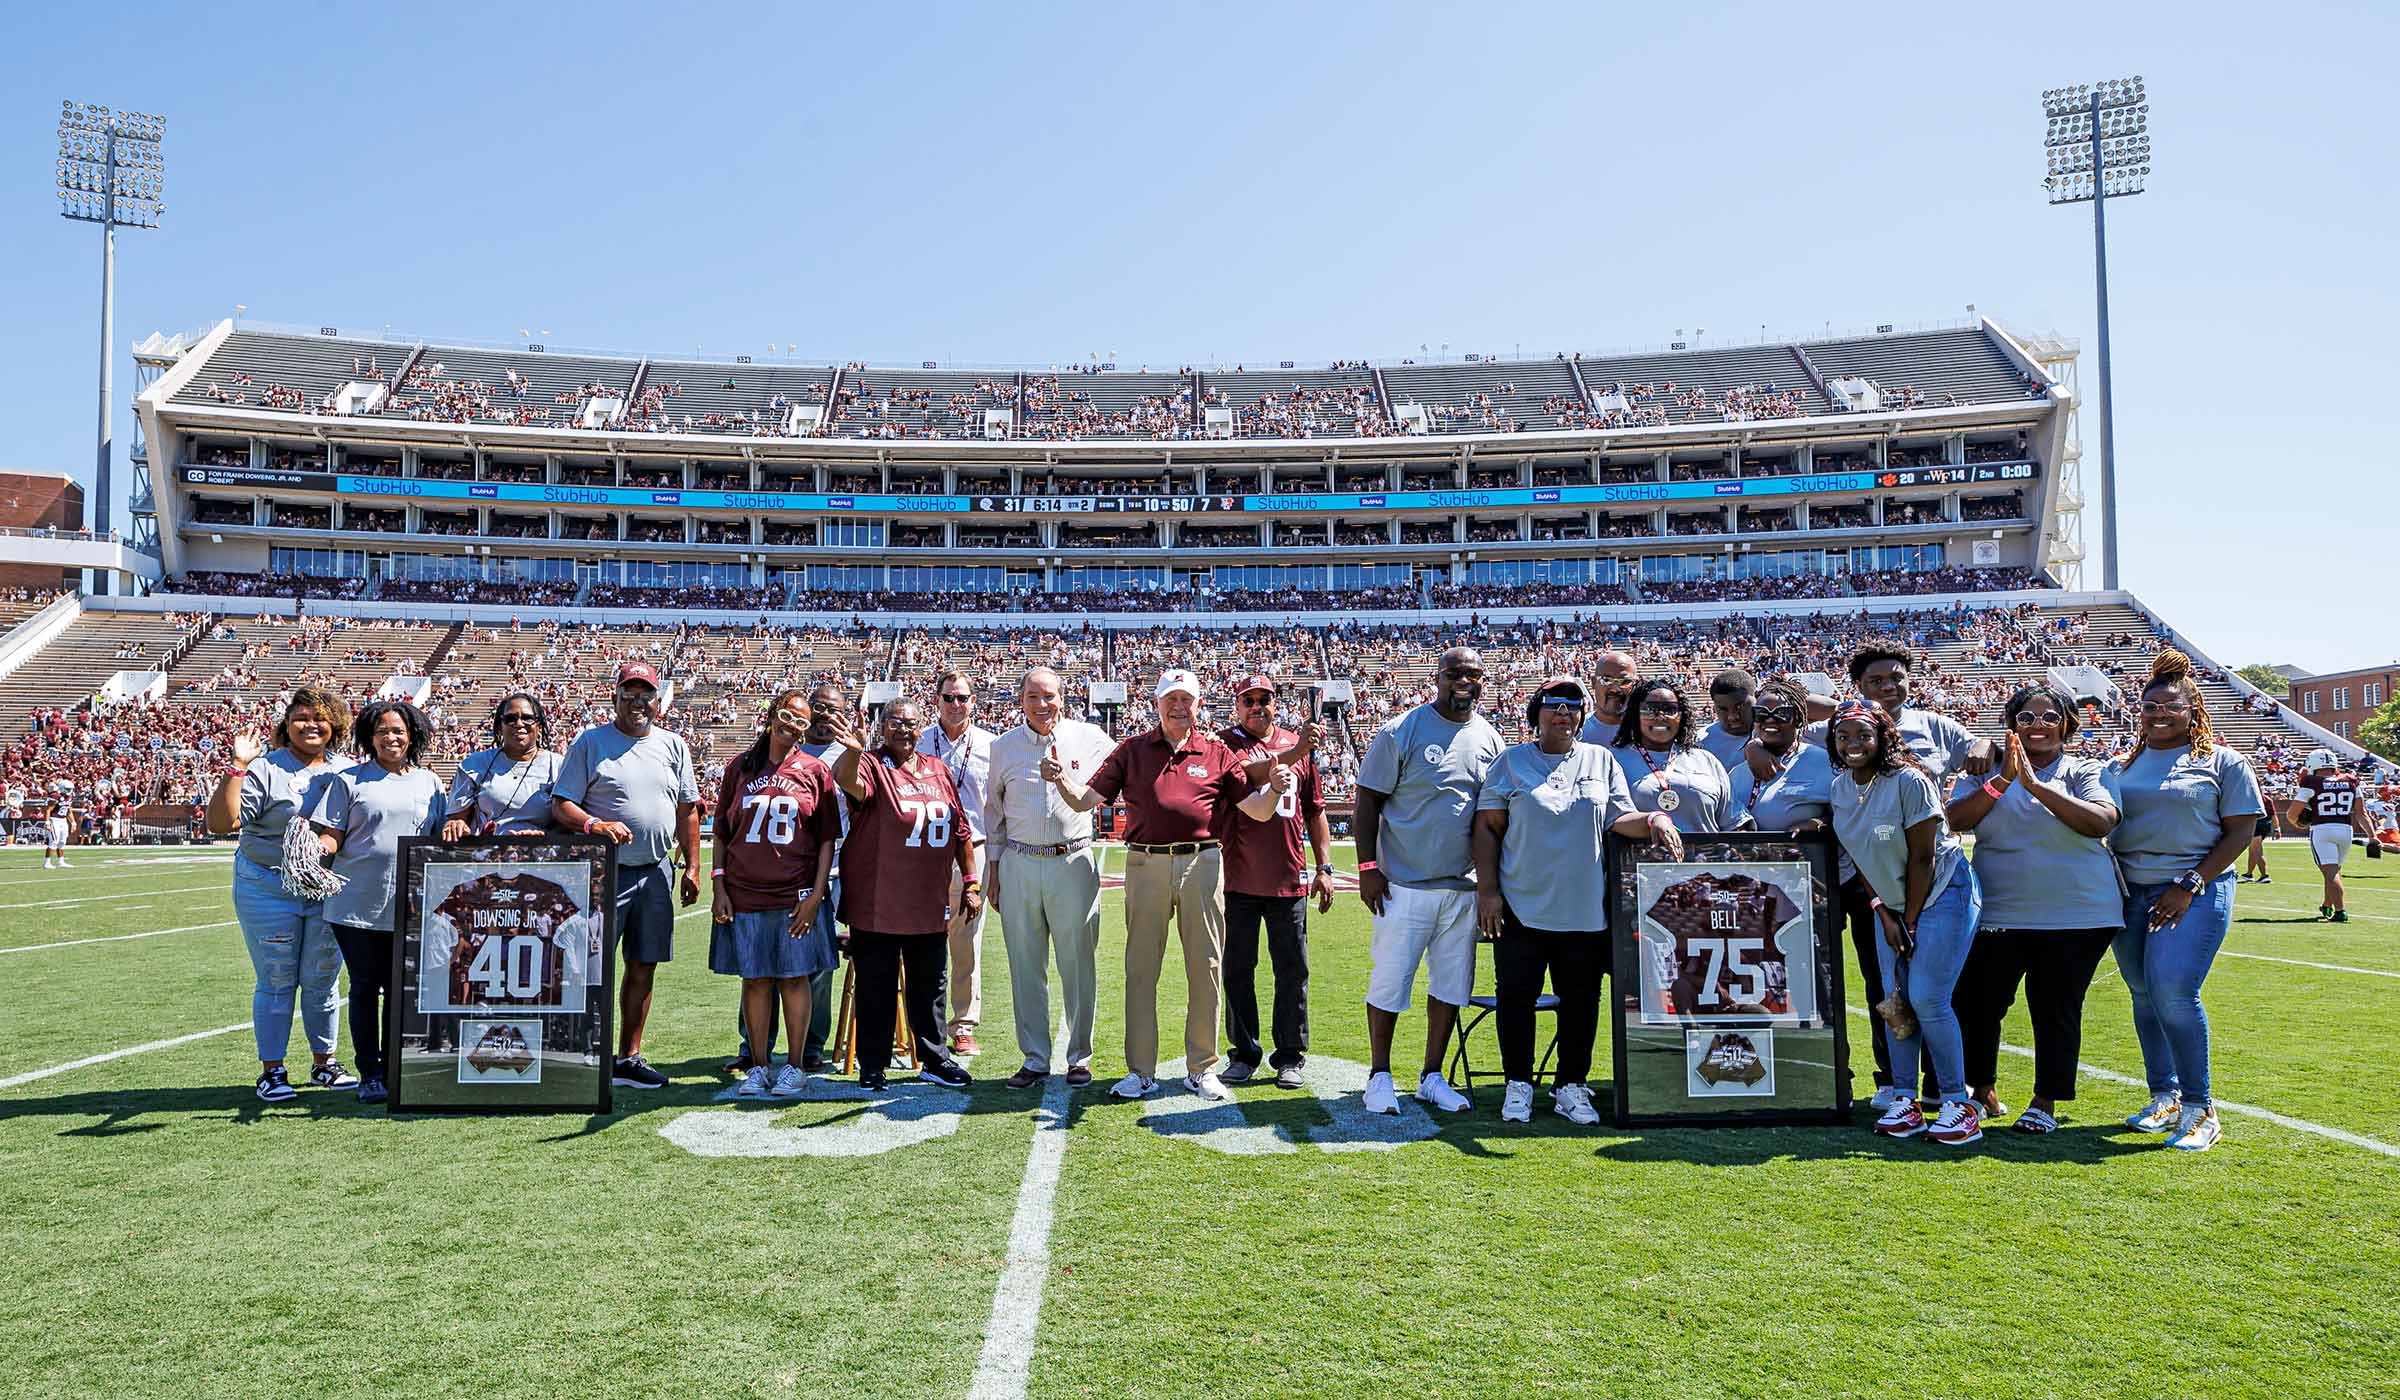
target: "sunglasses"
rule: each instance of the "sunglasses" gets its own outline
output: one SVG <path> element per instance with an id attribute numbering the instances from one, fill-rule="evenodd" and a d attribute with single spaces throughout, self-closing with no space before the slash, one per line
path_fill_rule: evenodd
<path id="1" fill-rule="evenodd" d="M 1652 716 L 1680 716 L 1683 712 L 1683 706 L 1670 702 L 1646 702 L 1639 708 L 1642 714 Z"/>
<path id="2" fill-rule="evenodd" d="M 500 723 L 507 725 L 524 724 L 528 725 L 539 724 L 539 719 L 532 714 L 515 713 L 501 716 Z"/>
<path id="3" fill-rule="evenodd" d="M 1541 708 L 1547 709 L 1580 711 L 1586 708 L 1584 700 L 1565 697 L 1546 697 L 1540 703 Z"/>
<path id="4" fill-rule="evenodd" d="M 1755 706 L 1754 717 L 1761 720 L 1790 722 L 1800 718 L 1800 710 L 1789 705 Z"/>
<path id="5" fill-rule="evenodd" d="M 937 697 L 942 703 L 956 703 L 960 704 L 969 703 L 972 699 L 972 695 L 960 694 L 943 694 Z"/>
<path id="6" fill-rule="evenodd" d="M 2039 725 L 2057 726 L 2063 722 L 2063 717 L 2053 712 L 2034 712 L 2029 710 L 2020 712 L 2011 720 L 2012 727 L 2023 728 Z"/>

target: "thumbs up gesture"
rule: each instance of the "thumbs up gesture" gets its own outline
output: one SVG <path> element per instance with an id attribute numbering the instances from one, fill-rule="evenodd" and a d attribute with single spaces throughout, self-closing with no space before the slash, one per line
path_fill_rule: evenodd
<path id="1" fill-rule="evenodd" d="M 1045 782 L 1056 783 L 1062 778 L 1065 770 L 1059 758 L 1056 745 L 1052 744 L 1044 755 L 1040 765 L 1040 776 Z"/>

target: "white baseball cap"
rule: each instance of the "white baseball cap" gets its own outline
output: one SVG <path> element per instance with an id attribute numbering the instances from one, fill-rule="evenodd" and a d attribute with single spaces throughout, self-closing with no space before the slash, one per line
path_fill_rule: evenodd
<path id="1" fill-rule="evenodd" d="M 1161 674 L 1153 698 L 1163 698 L 1174 691 L 1182 691 L 1190 695 L 1196 703 L 1204 697 L 1197 677 L 1190 670 L 1172 669 Z"/>

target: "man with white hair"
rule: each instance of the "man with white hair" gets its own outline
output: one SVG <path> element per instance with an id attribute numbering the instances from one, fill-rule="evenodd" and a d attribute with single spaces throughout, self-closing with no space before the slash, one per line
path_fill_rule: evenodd
<path id="1" fill-rule="evenodd" d="M 1061 676 L 1051 667 L 1037 666 L 1025 673 L 1017 698 L 1025 720 L 992 742 L 982 811 L 988 859 L 985 871 L 987 898 L 999 907 L 1009 959 L 1015 1033 L 1024 1061 L 1006 1082 L 1015 1089 L 1040 1085 L 1053 1070 L 1048 962 L 1056 951 L 1067 1039 L 1063 1054 L 1067 1084 L 1078 1087 L 1089 1083 L 1096 1014 L 1096 959 L 1099 930 L 1100 878 L 1089 809 L 1072 806 L 1044 771 L 1051 765 L 1080 782 L 1095 774 L 1113 745 L 1098 726 L 1065 717 Z"/>
<path id="2" fill-rule="evenodd" d="M 2323 896 L 2318 918 L 2330 922 L 2348 922 L 2341 872 L 2355 829 L 2374 841 L 2357 781 L 2340 771 L 2336 757 L 2330 749 L 2317 748 L 2309 756 L 2288 814 L 2292 822 L 2309 830 L 2312 853 L 2323 877 Z"/>
<path id="3" fill-rule="evenodd" d="M 1142 1098 L 1155 1089 L 1158 1047 L 1156 991 L 1171 921 L 1182 943 L 1187 986 L 1184 1086 L 1207 1100 L 1231 1097 L 1217 1072 L 1217 1033 L 1225 936 L 1224 880 L 1220 831 L 1235 806 L 1249 820 L 1266 822 L 1298 775 L 1278 758 L 1297 764 L 1308 755 L 1300 744 L 1278 755 L 1260 748 L 1245 760 L 1215 735 L 1199 729 L 1201 686 L 1190 670 L 1170 669 L 1161 675 L 1155 690 L 1156 726 L 1117 745 L 1087 782 L 1070 773 L 1057 760 L 1045 760 L 1042 772 L 1079 812 L 1121 797 L 1126 809 L 1126 1076 L 1110 1090 L 1118 1098 Z"/>

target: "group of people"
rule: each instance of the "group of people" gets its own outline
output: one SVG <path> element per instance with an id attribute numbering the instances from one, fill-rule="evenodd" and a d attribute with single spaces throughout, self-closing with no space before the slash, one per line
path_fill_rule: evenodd
<path id="1" fill-rule="evenodd" d="M 1396 1111 L 1389 1042 L 1421 962 L 1428 966 L 1429 1032 L 1416 1097 L 1440 1110 L 1468 1106 L 1441 1073 L 1452 1022 L 1472 988 L 1477 938 L 1494 941 L 1506 1121 L 1527 1121 L 1533 1102 L 1533 1012 L 1545 980 L 1558 1000 L 1554 1111 L 1576 1123 L 1596 1123 L 1587 1077 L 1610 938 L 1608 832 L 1649 844 L 1673 860 L 1701 832 L 1831 832 L 1839 854 L 1840 901 L 1861 980 L 1882 995 L 1874 1038 L 1876 1131 L 1957 1146 L 1979 1140 L 1986 1122 L 2002 1116 L 1997 1065 L 2001 1019 L 2023 988 L 2035 1033 L 2033 1096 L 2011 1126 L 2024 1133 L 2053 1133 L 2075 1091 L 2084 1002 L 2101 958 L 2112 950 L 2129 991 L 2151 1099 L 2125 1121 L 2188 1152 L 2220 1140 L 2200 986 L 2230 926 L 2238 859 L 2265 807 L 2247 762 L 2217 740 L 2187 657 L 2162 649 L 2141 687 L 2136 741 L 2104 760 L 2068 754 L 2077 723 L 2074 698 L 2046 684 L 2024 685 L 2007 700 L 1998 742 L 1912 704 L 1910 650 L 1869 643 L 1848 658 L 1854 697 L 1830 702 L 1787 680 L 1725 670 L 1709 686 L 1710 724 L 1676 679 L 1644 677 L 1633 654 L 1603 652 L 1591 682 L 1562 674 L 1527 698 L 1528 741 L 1509 747 L 1478 709 L 1485 677 L 1478 652 L 1454 646 L 1437 659 L 1433 698 L 1383 724 L 1361 762 L 1357 828 L 1361 895 L 1375 916 L 1367 1015 L 1374 1057 L 1364 1106 Z M 2341 842 L 2318 842 L 2330 889 L 2351 828 L 2340 779 L 2324 777 L 2310 820 L 2340 823 Z M 1972 861 L 1958 837 L 1976 835 Z"/>
<path id="2" fill-rule="evenodd" d="M 1494 944 L 1505 1122 L 1528 1122 L 1534 1101 L 1534 1008 L 1546 982 L 1559 1001 L 1553 1109 L 1576 1124 L 1598 1122 L 1588 1080 L 1611 938 L 1609 833 L 1679 859 L 1688 839 L 1733 830 L 1831 834 L 1857 975 L 1895 1011 L 1873 1027 L 1878 1132 L 1963 1145 L 1997 1117 L 2000 1021 L 2022 989 L 2034 1024 L 2035 1078 L 2015 1130 L 2051 1133 L 2074 1095 L 2084 1001 L 2101 958 L 2112 952 L 2129 990 L 2151 1098 L 2128 1122 L 2188 1151 L 2219 1141 L 2200 985 L 2230 925 L 2238 860 L 2267 810 L 2247 761 L 2217 740 L 2187 658 L 2162 649 L 2140 688 L 2136 740 L 2105 759 L 2074 755 L 2075 698 L 2038 682 L 2008 697 L 1997 742 L 1914 703 L 1912 649 L 1872 642 L 1848 656 L 1852 698 L 1828 701 L 1790 680 L 1727 669 L 1698 697 L 1624 650 L 1602 651 L 1587 679 L 1561 673 L 1524 695 L 1526 741 L 1510 745 L 1484 714 L 1481 655 L 1454 645 L 1436 658 L 1429 699 L 1382 722 L 1355 767 L 1358 892 L 1372 916 L 1367 1110 L 1398 1112 L 1392 1042 L 1423 965 L 1429 1025 L 1415 1097 L 1447 1113 L 1470 1107 L 1442 1066 L 1484 940 Z M 1316 717 L 1292 714 L 1273 674 L 1249 674 L 1217 687 L 1235 722 L 1211 734 L 1202 679 L 1181 667 L 1158 675 L 1151 726 L 1120 741 L 1067 714 L 1058 671 L 1038 664 L 1023 674 L 1005 733 L 977 725 L 974 679 L 945 669 L 926 701 L 896 698 L 868 725 L 838 681 L 768 696 L 756 737 L 716 785 L 709 967 L 739 981 L 739 1095 L 793 1098 L 825 1067 L 835 968 L 852 957 L 861 1084 L 883 1086 L 898 1014 L 925 1078 L 963 1086 L 980 1045 L 983 924 L 997 906 L 1008 947 L 1018 1065 L 1009 1086 L 1092 1082 L 1102 906 L 1093 810 L 1117 804 L 1125 850 L 1124 1099 L 1155 1093 L 1162 1070 L 1155 995 L 1173 931 L 1186 973 L 1183 1084 L 1207 1100 L 1263 1073 L 1300 1088 L 1309 1044 L 1307 914 L 1334 901 Z M 667 1083 L 641 1054 L 657 967 L 673 958 L 676 911 L 700 900 L 702 790 L 690 747 L 658 722 L 659 670 L 638 657 L 617 667 L 609 717 L 553 753 L 542 698 L 519 690 L 495 706 L 491 746 L 468 757 L 446 790 L 423 765 L 433 726 L 412 703 L 384 698 L 352 717 L 337 693 L 305 686 L 291 694 L 270 744 L 244 733 L 208 803 L 208 829 L 240 836 L 235 901 L 251 956 L 262 1099 L 296 1092 L 283 1061 L 296 1011 L 310 1040 L 312 1083 L 383 1096 L 382 1029 L 401 837 L 559 830 L 602 836 L 614 845 L 621 979 L 614 1082 L 639 1089 Z M 2317 754 L 2293 819 L 2340 835 L 2314 843 L 2339 918 L 2339 864 L 2364 809 L 2328 754 Z M 356 1074 L 335 1058 L 335 974 L 349 966 Z M 1263 1025 L 1255 986 L 1262 942 L 1275 982 Z M 1050 962 L 1065 1000 L 1054 1041 Z"/>

